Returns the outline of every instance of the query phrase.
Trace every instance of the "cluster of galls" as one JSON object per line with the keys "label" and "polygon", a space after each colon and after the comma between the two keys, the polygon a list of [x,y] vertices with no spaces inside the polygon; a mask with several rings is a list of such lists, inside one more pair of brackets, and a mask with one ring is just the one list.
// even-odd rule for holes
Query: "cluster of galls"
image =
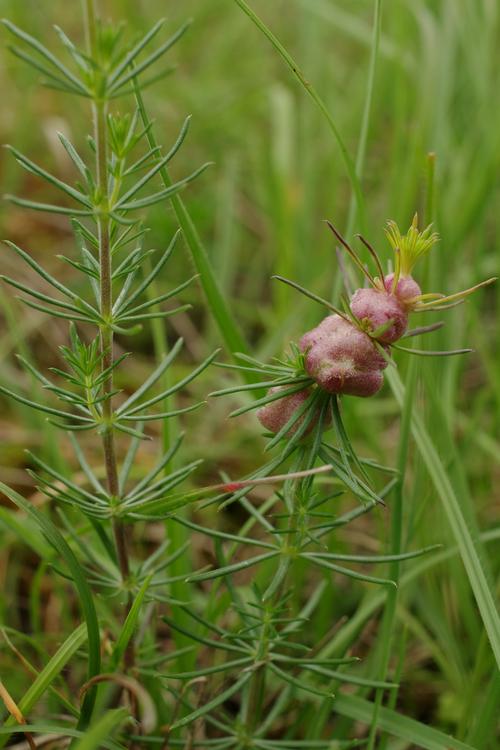
{"label": "cluster of galls", "polygon": [[[329,223],[330,228],[364,274],[370,285],[354,292],[343,312],[339,310],[323,319],[319,325],[302,336],[299,346],[304,356],[304,370],[322,390],[328,393],[368,397],[378,392],[383,384],[383,371],[388,365],[390,346],[403,337],[407,331],[409,313],[429,310],[442,310],[460,303],[464,297],[478,287],[491,282],[493,278],[472,288],[447,297],[438,293],[423,294],[418,284],[412,277],[411,272],[416,261],[428,252],[438,238],[430,226],[419,232],[416,214],[406,235],[402,235],[395,222],[388,222],[386,233],[395,254],[395,272],[384,276],[378,256],[370,245],[361,238],[375,260],[379,276],[373,277],[354,251]],[[296,409],[300,407],[311,393],[311,387],[265,405],[258,413],[259,420],[265,428],[275,433],[286,424]],[[291,431],[297,430],[297,423]]]}

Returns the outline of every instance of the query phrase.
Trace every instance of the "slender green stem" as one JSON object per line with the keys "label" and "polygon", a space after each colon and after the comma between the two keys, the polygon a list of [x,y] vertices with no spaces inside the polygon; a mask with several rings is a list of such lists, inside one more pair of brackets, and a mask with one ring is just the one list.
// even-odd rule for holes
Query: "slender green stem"
{"label": "slender green stem", "polygon": [[[94,136],[96,148],[96,168],[98,197],[100,202],[97,219],[99,252],[100,280],[100,312],[103,323],[100,330],[100,345],[102,357],[102,370],[111,370],[103,385],[103,393],[109,396],[103,402],[103,417],[104,429],[102,435],[102,442],[108,491],[114,502],[119,500],[119,483],[115,441],[113,426],[113,404],[110,395],[113,388],[113,377],[111,368],[113,361],[113,331],[110,324],[112,313],[112,271],[108,184],[107,102],[106,98],[98,92],[93,103],[94,129]],[[118,562],[123,585],[127,587],[130,574],[130,569],[125,526],[120,519],[114,518],[112,524]],[[89,56],[97,57],[96,25],[97,21],[94,0],[85,0],[85,13]],[[125,654],[125,667],[130,670],[134,662],[134,651],[132,638]],[[132,603],[132,599],[129,591],[124,617],[126,617]]]}
{"label": "slender green stem", "polygon": [[[100,269],[100,315],[105,322],[101,327],[102,370],[106,370],[111,367],[113,360],[113,331],[108,322],[111,318],[112,306],[110,231],[108,196],[108,179],[107,128],[106,120],[107,106],[105,101],[99,100],[94,103],[94,132],[96,147],[97,184],[101,202],[101,207],[98,219],[99,261]],[[105,427],[102,438],[108,491],[115,501],[118,500],[119,486],[114,433],[112,423],[113,411],[112,398],[106,398],[103,403],[103,416]],[[115,518],[113,522],[113,529],[122,579],[125,584],[129,577],[129,566],[125,530],[122,522]],[[102,385],[104,394],[110,394],[113,387],[113,377],[111,372]]]}

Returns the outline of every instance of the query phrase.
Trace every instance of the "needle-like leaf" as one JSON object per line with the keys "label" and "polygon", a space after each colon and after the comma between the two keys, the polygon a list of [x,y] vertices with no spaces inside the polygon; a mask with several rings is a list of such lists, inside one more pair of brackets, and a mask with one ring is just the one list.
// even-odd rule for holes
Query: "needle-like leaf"
{"label": "needle-like leaf", "polygon": [[[129,82],[135,78],[154,63],[158,59],[162,56],[180,39],[190,26],[190,22],[186,22],[176,33],[165,42],[154,52],[130,71],[119,77],[121,73],[131,66],[131,64],[135,58],[143,48],[157,32],[161,26],[163,22],[158,22],[144,39],[148,38],[144,44],[140,42],[125,59],[118,69],[118,74],[113,75],[109,89],[111,93],[116,92]],[[126,63],[125,67],[122,67],[126,59],[130,58]]]}
{"label": "needle-like leaf", "polygon": [[46,47],[34,37],[23,31],[7,19],[2,19],[2,22],[11,33],[23,41],[61,73],[64,79],[71,83],[74,88],[84,95],[88,95],[88,91],[82,82],[54,55],[50,51],[47,47]]}
{"label": "needle-like leaf", "polygon": [[189,115],[184,122],[179,135],[176,141],[168,153],[163,157],[131,188],[120,198],[113,208],[114,210],[118,209],[129,200],[157,174],[163,167],[167,165],[177,152],[181,146],[187,134],[190,120]]}

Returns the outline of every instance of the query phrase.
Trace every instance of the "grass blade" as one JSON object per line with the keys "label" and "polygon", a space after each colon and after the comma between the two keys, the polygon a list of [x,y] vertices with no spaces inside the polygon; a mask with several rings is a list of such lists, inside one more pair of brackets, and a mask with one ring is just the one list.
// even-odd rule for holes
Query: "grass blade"
{"label": "grass blade", "polygon": [[99,750],[105,740],[121,725],[130,717],[129,713],[127,709],[123,708],[119,708],[107,712],[87,730],[74,746],[74,750]]}
{"label": "grass blade", "polygon": [[[88,658],[88,677],[89,679],[100,672],[100,640],[99,625],[93,599],[92,593],[85,574],[71,549],[60,532],[51,521],[19,494],[0,481],[0,489],[15,505],[34,519],[45,536],[54,547],[67,564],[79,595],[82,610],[86,623],[87,636],[89,653]],[[95,699],[95,690],[90,689],[86,695],[82,705],[78,729],[84,728],[89,724]],[[45,673],[45,669],[39,677],[40,680]]]}
{"label": "grass blade", "polygon": [[[65,667],[68,662],[85,641],[87,637],[87,631],[86,624],[83,623],[75,629],[52,657],[27,690],[19,702],[19,710],[23,715],[27,715]],[[13,716],[9,716],[4,723],[4,728],[16,726],[16,722]],[[3,737],[0,737],[0,747],[3,747],[9,738],[10,733],[6,733]]]}

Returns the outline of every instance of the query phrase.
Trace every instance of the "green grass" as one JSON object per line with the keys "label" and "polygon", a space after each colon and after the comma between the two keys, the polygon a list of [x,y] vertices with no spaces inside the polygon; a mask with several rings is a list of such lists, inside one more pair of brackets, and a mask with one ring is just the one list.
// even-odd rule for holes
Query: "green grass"
{"label": "green grass", "polygon": [[[361,230],[388,260],[390,252],[381,230],[389,217],[407,226],[414,211],[433,217],[442,240],[415,274],[426,290],[450,293],[498,273],[500,110],[498,91],[500,9],[492,0],[342,1],[338,0],[188,0],[168,3],[107,0],[106,13],[144,31],[165,13],[170,31],[192,16],[195,22],[172,53],[179,70],[142,94],[161,146],[171,143],[187,111],[194,115],[187,145],[176,160],[174,179],[209,159],[216,165],[181,198],[151,211],[151,244],[162,248],[180,223],[185,229],[185,244],[160,284],[170,288],[196,272],[201,280],[186,296],[194,311],[172,323],[188,341],[188,356],[175,366],[175,382],[217,346],[248,351],[266,361],[320,319],[319,306],[269,279],[273,273],[286,275],[327,298],[342,285],[335,248],[321,219],[328,218],[351,236]],[[342,414],[356,451],[404,471],[385,508],[363,517],[336,535],[337,552],[364,550],[384,554],[441,544],[444,548],[423,559],[379,568],[380,574],[400,581],[399,591],[373,590],[361,582],[312,574],[300,563],[293,569],[298,588],[319,599],[309,625],[312,642],[330,632],[319,653],[323,658],[343,657],[347,651],[363,657],[360,677],[399,682],[398,690],[335,686],[336,698],[304,701],[289,720],[289,732],[301,731],[305,748],[322,738],[371,737],[372,747],[494,750],[499,681],[494,658],[500,651],[496,602],[500,437],[500,373],[497,350],[499,284],[473,295],[465,305],[446,313],[446,326],[428,337],[433,349],[475,348],[466,358],[422,359],[416,366],[402,351],[383,391],[373,399],[345,398]],[[33,630],[24,598],[42,559],[57,567],[46,541],[53,527],[38,528],[37,512],[23,520],[25,536],[10,505],[0,509],[0,536],[5,562],[0,612],[6,625],[33,634],[35,645],[15,640],[40,673],[35,680],[20,669],[17,655],[3,641],[0,656],[6,685],[36,731],[50,731],[46,710],[56,713],[57,699],[48,687],[66,688],[59,675],[71,657],[78,685],[86,679],[82,660],[72,659],[84,640],[71,587],[43,566],[37,595],[41,622]],[[88,128],[84,104],[38,88],[36,76],[6,52],[4,43],[0,52],[4,105],[0,114],[2,139],[65,176],[70,168],[47,133],[60,128],[80,144]],[[227,420],[228,412],[248,402],[237,396],[210,400],[205,409],[183,418],[188,434],[182,460],[206,459],[198,483],[218,481],[219,471],[238,478],[268,461],[254,415]],[[20,307],[3,286],[0,385],[12,389],[19,382],[26,399],[41,393],[28,379],[22,381],[11,354],[14,349],[50,367],[66,334],[65,324]],[[0,479],[28,497],[35,492],[28,479],[11,482],[12,470],[27,465],[21,449],[28,447],[47,460],[57,456],[65,466],[73,461],[69,445],[58,450],[52,428],[22,406],[9,402],[1,417]],[[0,216],[3,234],[30,251],[53,272],[62,272],[55,255],[72,253],[66,222],[44,218],[3,204]],[[54,46],[53,22],[79,37],[81,20],[69,3],[54,0],[49,11],[33,0],[4,0],[1,14]],[[158,329],[125,342],[138,355],[122,377],[121,387],[136,387],[174,339]],[[253,510],[230,507],[217,514],[212,507],[194,513],[195,522],[250,537],[261,523]],[[99,689],[92,737],[72,730],[77,748],[95,747],[123,722],[123,713],[105,713],[106,688]],[[197,589],[195,595],[205,618],[215,621],[234,604],[232,591],[215,581],[210,589]],[[36,183],[15,169],[6,153],[1,155],[5,190],[38,199]],[[211,367],[190,389],[196,399],[236,381],[230,372]],[[178,576],[207,563],[206,540],[196,531],[190,556],[174,563]],[[89,634],[94,669],[98,669],[94,618],[81,574],[75,569]],[[285,710],[290,695],[302,695],[293,684],[277,685],[271,698]],[[170,671],[191,668],[203,646],[179,654]],[[122,652],[135,623],[131,620],[114,633]],[[271,512],[275,496],[256,494],[260,513]],[[116,627],[107,604],[97,601],[103,625]],[[143,466],[151,469],[156,450],[147,446],[140,455]],[[3,274],[18,273],[12,255],[5,249]],[[155,536],[144,527],[141,555],[155,545]],[[232,687],[221,682],[205,702],[215,701]],[[175,525],[174,548],[188,539],[185,528]],[[143,683],[152,696],[161,688],[145,674]],[[428,178],[430,151],[436,154],[434,180]],[[69,595],[74,606],[60,609],[56,601]],[[262,565],[256,577],[264,586],[269,569]],[[190,644],[180,633],[174,638],[177,649]],[[216,549],[220,566],[232,554]],[[238,588],[240,596],[249,595],[246,579]],[[182,597],[183,584],[176,583],[176,599]]]}

